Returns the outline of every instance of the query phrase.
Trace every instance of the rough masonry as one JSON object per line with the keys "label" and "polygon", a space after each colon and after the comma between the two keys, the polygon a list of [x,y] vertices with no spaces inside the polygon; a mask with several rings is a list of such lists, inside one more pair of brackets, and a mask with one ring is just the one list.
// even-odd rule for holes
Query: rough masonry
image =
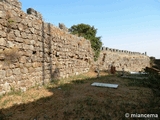
{"label": "rough masonry", "polygon": [[122,71],[123,67],[124,69],[124,70],[129,72],[134,71],[143,71],[143,67],[144,68],[148,66],[149,68],[150,64],[150,59],[146,54],[146,53],[133,52],[125,50],[121,50],[109,48],[107,47],[103,47],[101,52],[100,55],[99,60],[98,58],[97,64],[99,64],[100,69],[103,70],[109,70],[112,64],[113,65],[115,66],[117,71]]}
{"label": "rough masonry", "polygon": [[[27,9],[27,14],[21,10],[21,3],[17,0],[0,0],[0,95],[10,91],[12,89],[25,91],[32,86],[44,84],[54,79],[63,78],[88,72],[89,68],[94,64],[97,65],[93,61],[93,50],[92,52],[90,41],[83,38],[72,35],[68,33],[67,29],[64,24],[59,24],[59,28],[49,23],[45,23],[42,19],[43,18],[41,14],[35,10],[31,8]],[[105,50],[103,49],[99,58],[98,62],[103,70],[104,69],[113,62],[115,62],[116,68],[120,70],[123,66],[127,70],[137,71],[141,69],[149,64],[149,57],[145,55],[139,54],[131,54],[127,52],[122,52],[118,51],[108,50],[105,47]]]}
{"label": "rough masonry", "polygon": [[21,3],[16,0],[1,0],[0,3],[0,95],[12,89],[20,89],[25,91],[28,88],[37,84],[43,84],[48,82],[51,80],[59,78],[67,78],[65,77],[81,74],[86,72],[89,70],[92,57],[92,51],[90,42],[81,37],[78,37],[70,34],[66,31],[54,26],[49,23],[45,23],[42,19],[42,15],[38,12],[31,8],[29,8],[25,14],[21,9]]}

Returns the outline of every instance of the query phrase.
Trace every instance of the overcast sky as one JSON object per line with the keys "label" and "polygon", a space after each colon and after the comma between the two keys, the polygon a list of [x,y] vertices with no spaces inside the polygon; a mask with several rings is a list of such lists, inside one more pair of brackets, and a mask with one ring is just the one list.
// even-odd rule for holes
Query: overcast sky
{"label": "overcast sky", "polygon": [[69,29],[73,25],[84,23],[93,26],[98,29],[97,35],[102,37],[103,46],[116,49],[133,51],[142,53],[147,52],[148,56],[153,56],[160,59],[160,0],[54,0],[56,1],[50,0],[19,0],[22,4],[22,8],[26,13],[26,9],[31,7],[41,13],[45,21],[53,24],[58,27],[58,23],[64,23]]}

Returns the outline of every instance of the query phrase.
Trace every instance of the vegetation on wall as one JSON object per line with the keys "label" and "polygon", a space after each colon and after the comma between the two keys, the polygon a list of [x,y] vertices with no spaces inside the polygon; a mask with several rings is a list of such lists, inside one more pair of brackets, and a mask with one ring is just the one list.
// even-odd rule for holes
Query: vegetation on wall
{"label": "vegetation on wall", "polygon": [[86,39],[90,40],[92,49],[93,49],[94,53],[94,60],[96,61],[98,59],[100,52],[100,50],[102,46],[101,37],[97,37],[96,35],[97,33],[97,29],[94,28],[94,26],[89,26],[91,25],[81,23],[81,24],[71,26],[71,28],[69,30],[70,33],[76,35],[78,35],[80,37],[84,37]]}

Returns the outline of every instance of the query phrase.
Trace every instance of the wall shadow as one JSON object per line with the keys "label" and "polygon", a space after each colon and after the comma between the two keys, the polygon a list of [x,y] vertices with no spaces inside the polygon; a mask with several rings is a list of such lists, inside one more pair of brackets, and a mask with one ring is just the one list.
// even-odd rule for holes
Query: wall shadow
{"label": "wall shadow", "polygon": [[[133,97],[128,98],[126,95],[138,95],[136,91],[127,92],[121,87],[117,89],[108,88],[94,87],[90,83],[97,82],[117,83],[126,88],[125,83],[122,83],[124,80],[115,76],[111,75],[109,76],[101,76],[98,78],[84,78],[80,80],[76,79],[70,83],[62,84],[56,87],[47,87],[48,91],[52,93],[52,95],[48,97],[43,97],[39,99],[29,103],[23,104],[25,103],[16,104],[9,108],[3,109],[0,110],[0,120],[56,120],[66,120],[93,119],[97,120],[99,119],[103,120],[114,119],[112,118],[119,119],[125,119],[124,115],[126,112],[130,112],[141,113],[141,111],[148,113],[160,114],[160,110],[157,106],[160,102],[158,97],[152,98],[151,99],[150,94],[145,100],[141,99],[137,99]],[[56,84],[54,80],[52,84]],[[137,102],[135,104],[131,102]],[[142,96],[140,93],[139,97]],[[127,103],[130,102],[130,105]]]}
{"label": "wall shadow", "polygon": [[52,72],[52,41],[51,30],[51,26],[49,22],[48,25],[49,39],[48,38],[49,42],[49,47],[48,45],[49,49],[49,54],[48,52],[49,57],[49,61],[50,65],[49,63],[50,70],[49,68],[50,72],[50,81],[51,81],[53,77]]}
{"label": "wall shadow", "polygon": [[[44,22],[42,22],[42,27],[41,29],[42,35],[41,39],[42,43],[42,51],[43,55],[42,62],[42,83],[43,85],[47,84],[47,82],[50,82],[54,79],[56,79],[59,73],[59,69],[57,68],[55,68],[54,72],[53,69],[53,64],[52,62],[53,58],[52,43],[52,39],[56,38],[52,36],[51,33],[51,24],[49,23],[45,24],[47,25],[48,34],[47,39],[44,37],[46,37],[45,34],[45,30],[44,32],[45,27],[44,26]],[[49,68],[49,73],[48,72],[47,74],[46,69]],[[45,48],[49,50],[47,51],[45,51]],[[49,57],[49,61],[48,62],[47,57]],[[45,76],[47,75],[49,74],[49,78],[48,77]],[[46,66],[44,65],[49,64]],[[47,40],[46,42],[45,39]],[[48,79],[50,80],[48,81],[48,80]]]}
{"label": "wall shadow", "polygon": [[44,86],[45,78],[45,45],[44,41],[45,43],[44,38],[45,37],[44,34],[45,36],[44,29],[44,22],[42,22],[42,26],[41,30],[42,34],[41,38],[42,44],[42,54],[43,52],[42,58],[43,56],[42,61],[42,83]]}
{"label": "wall shadow", "polygon": [[[69,120],[71,119],[65,112],[67,111],[63,109],[63,106],[66,108],[67,104],[68,101],[65,102],[66,97],[70,97],[70,95],[69,91],[74,85],[86,83],[89,80],[90,82],[96,80],[96,78],[91,78],[91,79],[74,80],[73,82],[65,84],[60,85],[56,87],[47,87],[48,91],[53,93],[53,95],[48,97],[43,97],[35,101],[28,103],[16,104],[9,108],[4,109],[0,109],[0,120],[39,120]],[[54,77],[56,77],[58,69],[53,72]],[[52,81],[51,84],[56,84],[55,81]],[[57,106],[57,104],[63,105],[62,106]],[[98,79],[104,78],[104,77],[105,76],[101,77]],[[74,110],[73,109],[73,113],[76,114]],[[59,107],[61,108],[56,108]],[[78,119],[78,116],[77,117]]]}

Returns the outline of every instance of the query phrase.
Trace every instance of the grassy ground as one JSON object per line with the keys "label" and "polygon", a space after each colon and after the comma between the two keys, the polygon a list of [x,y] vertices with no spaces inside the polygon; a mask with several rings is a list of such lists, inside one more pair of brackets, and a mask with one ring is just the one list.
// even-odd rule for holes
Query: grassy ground
{"label": "grassy ground", "polygon": [[[0,120],[45,120],[123,120],[127,120],[130,118],[125,118],[125,113],[134,113],[159,114],[160,118],[160,101],[159,90],[156,86],[145,81],[142,81],[130,79],[124,79],[115,75],[107,75],[107,73],[101,73],[101,78],[96,78],[96,74],[93,72],[89,72],[89,73],[82,75],[59,81],[55,81],[45,86],[39,87],[38,86],[31,89],[24,93],[18,92],[12,92],[0,98]],[[90,86],[92,82],[97,82],[114,83],[119,85],[117,89],[97,87]]]}

